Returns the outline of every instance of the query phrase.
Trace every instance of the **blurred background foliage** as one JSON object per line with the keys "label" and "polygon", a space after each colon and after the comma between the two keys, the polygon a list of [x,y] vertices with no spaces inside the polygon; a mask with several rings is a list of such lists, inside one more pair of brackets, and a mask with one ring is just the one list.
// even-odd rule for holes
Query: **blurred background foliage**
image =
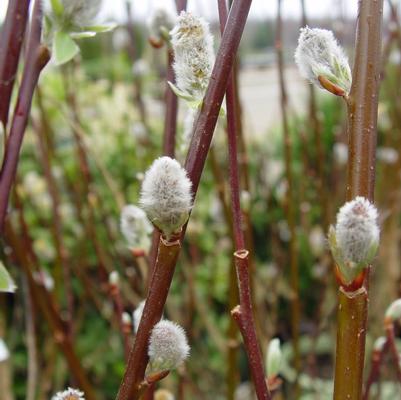
{"label": "blurred background foliage", "polygon": [[[131,254],[119,230],[120,210],[125,203],[137,203],[143,172],[162,152],[166,49],[151,50],[144,25],[136,24],[130,36],[122,25],[112,33],[81,41],[81,57],[61,68],[47,67],[34,100],[31,120],[25,140],[9,217],[13,230],[38,271],[46,278],[62,316],[67,306],[63,273],[54,226],[55,217],[61,221],[61,237],[71,276],[74,311],[72,336],[77,353],[100,399],[114,399],[124,370],[123,342],[108,284],[108,274],[116,269],[121,276],[123,309],[131,314],[144,296],[145,284],[138,260]],[[317,92],[317,115],[321,145],[319,151],[309,107],[307,85],[298,77],[287,81],[292,100],[292,85],[303,85],[302,98],[294,101],[298,105],[291,110],[292,165],[294,176],[300,274],[302,375],[299,380],[303,399],[331,399],[336,301],[332,262],[327,250],[325,234],[345,196],[346,159],[345,110],[340,99]],[[188,233],[168,301],[165,315],[186,327],[192,349],[190,358],[183,368],[164,379],[160,386],[168,388],[180,399],[226,399],[227,345],[239,348],[236,399],[250,399],[249,373],[238,333],[235,341],[228,343],[231,302],[235,296],[230,288],[232,273],[232,244],[220,192],[226,200],[229,192],[227,178],[227,152],[224,123],[220,120],[213,144],[213,160],[209,157],[188,229]],[[246,146],[241,149],[244,221],[252,255],[254,304],[263,351],[272,337],[280,337],[285,355],[282,371],[283,389],[277,398],[290,398],[289,384],[293,379],[289,301],[292,295],[289,285],[288,260],[289,231],[285,216],[287,183],[284,171],[280,112],[268,130],[249,135],[246,122],[243,129]],[[372,277],[367,361],[374,338],[382,334],[382,317],[386,306],[400,294],[400,212],[401,84],[399,39],[391,42],[384,67],[379,110],[378,168],[376,196],[382,224],[382,246]],[[9,361],[0,363],[0,391],[5,400],[26,398],[27,385],[28,346],[33,334],[28,325],[34,323],[38,392],[37,399],[49,399],[52,393],[74,383],[67,365],[43,316],[32,304],[27,283],[14,248],[6,243],[2,249],[2,258],[19,286],[16,295],[0,295],[0,333],[12,354]],[[275,21],[251,21],[242,42],[239,75],[256,73],[276,74],[274,52]],[[292,54],[300,23],[291,19],[286,30],[285,52],[288,57],[286,73],[293,75]],[[396,399],[400,394],[394,382],[394,372],[384,366],[380,399]],[[278,98],[268,94],[272,89],[266,85],[266,99],[260,99],[267,114]],[[50,170],[59,203],[56,217],[48,174]],[[181,106],[179,117],[178,140],[180,145],[185,106]],[[240,84],[239,92],[244,116],[247,103]],[[342,32],[348,48],[353,40],[352,33]],[[319,180],[319,156],[323,161],[323,186]],[[183,162],[184,154],[178,145],[177,158]],[[391,33],[387,26],[383,35],[385,42]],[[133,45],[135,50],[135,63],[129,53]],[[222,186],[217,177],[223,176]]]}

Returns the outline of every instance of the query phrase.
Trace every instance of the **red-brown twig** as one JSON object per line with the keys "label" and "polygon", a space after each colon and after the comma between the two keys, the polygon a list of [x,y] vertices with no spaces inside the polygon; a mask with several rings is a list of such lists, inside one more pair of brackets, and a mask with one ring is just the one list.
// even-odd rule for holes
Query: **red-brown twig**
{"label": "red-brown twig", "polygon": [[5,133],[7,124],[11,95],[17,72],[20,55],[24,36],[27,24],[28,15],[30,0],[22,0],[18,1],[10,1],[8,4],[7,12],[3,27],[1,31],[0,50],[0,121],[2,122]]}
{"label": "red-brown twig", "polygon": [[[349,154],[347,188],[347,200],[351,200],[356,196],[363,196],[373,201],[374,195],[375,173],[375,159],[377,135],[377,119],[379,80],[381,63],[380,56],[383,0],[366,0],[359,3],[355,56],[351,90],[347,101],[348,109],[348,124]],[[362,379],[364,366],[365,341],[367,325],[367,289],[362,287],[363,292],[347,292],[340,288],[339,293],[340,306],[348,307],[348,314],[339,308],[334,389],[334,399],[342,399],[359,400],[362,395]]]}
{"label": "red-brown twig", "polygon": [[[262,357],[257,338],[252,308],[249,269],[249,252],[246,250],[244,234],[242,228],[242,216],[240,204],[240,191],[237,142],[236,138],[237,132],[237,121],[238,115],[236,111],[235,88],[234,76],[230,72],[230,78],[227,86],[226,95],[227,117],[228,148],[229,152],[229,177],[231,193],[231,204],[233,219],[233,229],[235,244],[235,253],[234,253],[238,284],[240,305],[233,310],[233,316],[238,324],[243,337],[248,360],[258,399],[271,399],[270,393],[267,387],[264,371]],[[225,0],[218,0],[221,31],[224,31],[227,19],[227,6]]]}
{"label": "red-brown twig", "polygon": [[[192,182],[193,197],[195,197],[211,142],[232,67],[249,11],[252,0],[234,0],[218,52],[210,81],[203,103],[202,108],[194,124],[194,132],[185,165],[188,175]],[[165,251],[166,245],[161,238],[159,245],[159,249],[153,276],[146,301],[142,319],[134,346],[131,352],[127,368],[117,396],[117,400],[134,400],[138,398],[138,386],[143,379],[147,361],[147,346],[151,330],[156,322],[160,319],[167,296],[180,246],[168,246],[172,249],[178,247],[176,255]],[[164,265],[164,273],[171,273],[171,277],[166,278],[159,275],[157,263]],[[180,243],[184,239],[185,228],[180,239]],[[172,271],[167,267],[172,264]]]}
{"label": "red-brown twig", "polygon": [[369,400],[370,389],[375,382],[379,379],[380,369],[385,354],[388,348],[388,339],[385,343],[381,349],[374,349],[372,355],[370,372],[365,385],[364,392],[362,399],[365,400]]}
{"label": "red-brown twig", "polygon": [[401,374],[400,355],[397,348],[395,340],[394,325],[394,324],[391,320],[386,318],[385,323],[385,328],[386,334],[389,350],[393,359],[395,369],[397,376],[398,381],[401,383]]}
{"label": "red-brown twig", "polygon": [[49,50],[40,43],[42,28],[42,1],[36,0],[32,14],[32,22],[29,37],[27,55],[20,87],[11,125],[10,132],[6,145],[2,168],[0,174],[0,233],[2,232],[6,215],[10,191],[16,174],[20,151],[30,111],[33,94],[41,72],[49,60],[50,56]]}
{"label": "red-brown twig", "polygon": [[140,385],[143,380],[148,360],[147,348],[150,334],[155,324],[161,319],[164,307],[173,276],[180,248],[180,242],[176,238],[171,241],[167,241],[161,237],[159,245],[159,249],[149,289],[142,316],[135,339],[134,345],[129,357],[127,367],[117,398],[119,400],[137,400],[141,394]]}

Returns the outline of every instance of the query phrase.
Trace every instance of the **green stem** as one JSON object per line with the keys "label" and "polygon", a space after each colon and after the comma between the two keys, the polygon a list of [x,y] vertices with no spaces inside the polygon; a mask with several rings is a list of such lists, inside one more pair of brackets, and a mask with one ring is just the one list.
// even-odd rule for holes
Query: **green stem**
{"label": "green stem", "polygon": [[368,296],[366,288],[363,287],[354,292],[346,292],[343,288],[339,288],[338,321],[335,375],[334,400],[360,400],[362,395],[362,382],[364,365],[365,347]]}
{"label": "green stem", "polygon": [[148,360],[148,356],[147,352],[149,337],[154,326],[162,317],[164,307],[172,280],[176,263],[181,246],[178,240],[170,242],[165,241],[163,238],[160,238],[156,262],[141,320],[135,340],[134,346],[130,354],[125,374],[117,396],[117,400],[138,400],[141,394],[141,389],[140,385],[143,381]]}

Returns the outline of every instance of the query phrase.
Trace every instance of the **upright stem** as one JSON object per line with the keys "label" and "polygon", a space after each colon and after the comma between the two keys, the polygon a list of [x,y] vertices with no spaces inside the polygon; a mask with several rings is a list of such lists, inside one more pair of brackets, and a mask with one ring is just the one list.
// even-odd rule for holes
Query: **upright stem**
{"label": "upright stem", "polygon": [[141,320],[138,329],[133,348],[130,354],[125,374],[117,396],[117,400],[137,400],[141,394],[140,385],[143,381],[148,360],[148,356],[147,351],[150,334],[154,326],[162,317],[164,306],[172,280],[180,248],[180,243],[178,240],[170,242],[166,242],[163,238],[160,238],[159,249],[154,269],[154,273],[151,281]]}
{"label": "upright stem", "polygon": [[[356,36],[356,46],[352,85],[348,101],[348,123],[349,155],[347,189],[347,200],[351,200],[356,196],[364,196],[373,202],[374,196],[375,172],[375,158],[377,135],[377,118],[379,78],[381,63],[380,59],[382,15],[383,0],[365,0],[359,2],[358,22]],[[359,400],[362,395],[362,379],[364,367],[365,343],[367,324],[367,289],[363,287],[355,292],[346,292],[343,288],[339,288],[339,307],[343,307],[347,312],[339,308],[334,389],[334,399],[342,399]]]}
{"label": "upright stem", "polygon": [[[174,158],[175,152],[178,104],[178,99],[170,87],[167,82],[175,82],[175,75],[173,67],[174,55],[173,50],[168,46],[167,53],[167,69],[165,96],[165,106],[166,104],[165,113],[164,129],[163,146],[163,154],[170,157]],[[160,237],[159,231],[155,229],[152,236],[152,243],[150,251],[150,267],[153,267],[157,253],[157,247]],[[186,9],[187,1],[185,0],[176,0],[176,7],[178,13]],[[151,276],[152,272],[151,270],[149,276]]]}
{"label": "upright stem", "polygon": [[[185,167],[192,182],[193,197],[195,197],[217,121],[221,105],[226,89],[229,77],[249,11],[252,0],[235,0],[231,9],[213,70],[209,85],[199,114],[194,126],[194,132],[187,157]],[[126,370],[116,400],[136,400],[140,394],[138,386],[143,379],[147,363],[147,347],[151,330],[156,322],[160,319],[167,296],[179,251],[180,245],[169,246],[170,252],[164,249],[166,245],[161,238],[159,245],[159,250],[153,277],[150,286],[143,315],[134,346],[131,352]],[[179,245],[185,236],[185,226],[179,240]],[[176,255],[171,254],[172,248],[176,249]],[[164,269],[160,270],[158,263],[164,265]],[[167,272],[172,275],[163,276]]]}
{"label": "upright stem", "polygon": [[[338,323],[337,348],[335,374],[334,400],[360,400],[362,396],[362,383],[365,348],[365,333],[367,318],[367,304],[368,298],[366,288],[362,287],[357,291],[351,293],[344,291],[343,288],[339,288]],[[348,354],[352,352],[351,356]]]}
{"label": "upright stem", "polygon": [[[173,83],[175,82],[175,75],[173,67],[174,55],[173,50],[168,46],[167,53],[167,73],[166,78],[165,101],[166,108],[165,110],[164,133],[164,147],[163,145],[164,154],[170,157],[174,157],[175,151],[175,140],[177,124],[177,120],[178,98],[167,83],[169,81]],[[177,12],[179,13],[186,8],[186,0],[184,1],[176,0],[176,4]]]}
{"label": "upright stem", "polygon": [[50,58],[49,50],[40,44],[42,25],[42,1],[36,0],[32,14],[32,20],[25,66],[11,125],[10,132],[6,145],[3,163],[0,173],[0,235],[2,232],[8,204],[9,196],[12,184],[15,178],[22,142],[27,124],[30,111],[33,94],[41,72]]}
{"label": "upright stem", "polygon": [[391,321],[387,321],[386,319],[385,324],[385,328],[387,340],[388,345],[391,356],[392,356],[395,369],[399,383],[401,383],[401,374],[400,357],[399,352],[397,348],[396,342],[396,338],[394,330],[394,323]]}
{"label": "upright stem", "polygon": [[[238,356],[238,343],[237,336],[238,330],[234,319],[230,319],[228,328],[227,329],[227,340],[228,344],[227,349],[227,364],[226,381],[227,385],[226,396],[226,400],[234,400],[235,390],[238,384],[239,378],[237,366]],[[223,172],[218,163],[216,155],[213,146],[210,149],[209,159],[212,172],[215,182],[215,187],[222,206],[224,218],[229,232],[230,238],[234,247],[234,236],[232,220],[232,216],[230,210],[230,206],[227,200],[225,185],[225,179]],[[239,302],[235,266],[234,261],[230,266],[228,296],[227,305],[230,312]],[[232,251],[231,246],[229,251]]]}
{"label": "upright stem", "polygon": [[377,116],[380,69],[382,13],[383,5],[383,0],[365,0],[359,2],[359,14],[356,38],[356,46],[352,85],[348,103],[348,126],[349,148],[348,178],[347,191],[347,200],[351,200],[356,196],[364,196],[373,202],[374,196],[376,143],[377,139]]}
{"label": "upright stem", "polygon": [[291,322],[294,357],[294,364],[298,374],[300,370],[299,337],[300,309],[299,296],[299,271],[297,255],[297,242],[295,226],[296,223],[294,190],[292,164],[292,148],[288,118],[288,100],[285,82],[284,69],[285,68],[282,47],[282,27],[281,0],[278,0],[277,28],[276,37],[277,64],[279,76],[281,100],[281,111],[284,140],[285,172],[288,186],[287,195],[287,221],[290,233],[290,247],[289,251],[290,263],[290,283],[292,291],[291,310]]}
{"label": "upright stem", "polygon": [[30,0],[21,0],[17,1],[9,1],[5,21],[0,36],[1,37],[0,44],[0,119],[6,132],[9,109],[12,91],[16,75],[24,36],[27,24]]}
{"label": "upright stem", "polygon": [[[271,398],[266,382],[261,352],[258,343],[253,315],[249,271],[249,252],[246,250],[244,234],[242,228],[242,215],[240,205],[240,193],[239,172],[237,154],[238,154],[237,143],[238,125],[236,109],[234,74],[231,71],[226,92],[227,120],[228,146],[229,154],[229,178],[231,193],[231,205],[233,218],[233,228],[235,244],[235,253],[234,253],[238,284],[240,305],[238,309],[235,309],[235,319],[238,323],[242,334],[256,393],[259,400]],[[218,0],[221,31],[223,31],[227,20],[227,6],[225,0]]]}
{"label": "upright stem", "polygon": [[185,167],[193,184],[193,192],[196,194],[212,138],[227,85],[235,59],[236,54],[252,1],[253,0],[234,0],[233,4],[231,8],[216,58],[209,85],[204,98],[201,110],[196,119],[194,125],[194,130],[185,164]]}
{"label": "upright stem", "polygon": [[365,385],[364,391],[362,399],[365,400],[369,400],[369,396],[370,390],[372,386],[379,378],[381,364],[382,364],[385,352],[387,351],[388,345],[388,339],[381,349],[376,350],[375,348],[373,351],[372,356],[371,369]]}

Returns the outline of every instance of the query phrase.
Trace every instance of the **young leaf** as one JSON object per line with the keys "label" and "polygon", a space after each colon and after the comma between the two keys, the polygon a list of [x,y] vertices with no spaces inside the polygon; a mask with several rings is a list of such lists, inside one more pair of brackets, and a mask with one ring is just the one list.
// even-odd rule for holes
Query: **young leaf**
{"label": "young leaf", "polygon": [[0,292],[7,292],[11,293],[15,292],[16,286],[10,275],[2,263],[0,261]]}
{"label": "young leaf", "polygon": [[108,32],[116,28],[117,24],[113,23],[108,23],[110,24],[99,25],[91,26],[87,26],[83,28],[85,31],[97,33],[101,33]]}
{"label": "young leaf", "polygon": [[62,16],[64,11],[64,7],[61,1],[59,0],[49,0],[51,1],[51,5],[54,13],[57,17],[61,17]]}
{"label": "young leaf", "polygon": [[189,102],[193,102],[197,100],[193,96],[186,93],[181,90],[171,82],[169,81],[167,82],[171,89],[176,95],[178,97]]}
{"label": "young leaf", "polygon": [[70,33],[70,37],[73,39],[80,39],[94,37],[96,34],[96,32],[90,31],[85,31],[81,32],[74,32]]}
{"label": "young leaf", "polygon": [[53,54],[55,55],[55,59],[56,65],[60,65],[65,63],[69,61],[79,52],[79,48],[72,38],[70,37],[68,33],[61,31],[57,31],[54,37],[53,44]]}

